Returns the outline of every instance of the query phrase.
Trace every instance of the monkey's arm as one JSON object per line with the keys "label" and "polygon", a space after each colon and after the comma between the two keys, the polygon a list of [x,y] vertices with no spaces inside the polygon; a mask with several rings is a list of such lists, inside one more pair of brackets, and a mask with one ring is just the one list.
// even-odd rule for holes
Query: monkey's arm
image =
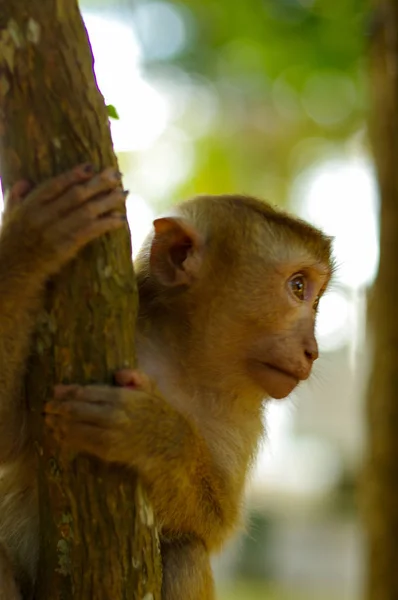
{"label": "monkey's arm", "polygon": [[120,175],[111,168],[96,176],[92,167],[84,165],[46,182],[27,195],[29,185],[25,182],[19,182],[12,188],[0,236],[0,463],[4,463],[19,452],[26,438],[25,416],[26,410],[22,403],[22,386],[30,339],[41,302],[42,291],[47,278],[56,272],[69,260],[74,257],[80,248],[96,237],[123,224],[121,219],[110,212],[122,204],[125,199],[121,190],[115,192],[115,188],[120,184]]}
{"label": "monkey's arm", "polygon": [[46,421],[56,437],[65,448],[77,452],[88,453],[106,461],[115,462],[136,468],[146,484],[154,509],[166,535],[169,529],[174,535],[191,533],[196,535],[212,548],[219,545],[230,527],[234,524],[237,510],[236,499],[230,492],[227,475],[221,469],[195,425],[169,405],[161,395],[142,379],[139,373],[136,378],[142,381],[139,389],[99,386],[56,386],[55,399],[46,405]]}

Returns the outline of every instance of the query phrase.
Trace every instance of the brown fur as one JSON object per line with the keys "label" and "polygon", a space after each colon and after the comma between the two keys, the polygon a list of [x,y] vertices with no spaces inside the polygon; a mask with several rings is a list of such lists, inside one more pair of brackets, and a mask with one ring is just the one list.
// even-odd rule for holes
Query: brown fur
{"label": "brown fur", "polygon": [[[255,199],[237,196],[203,197],[182,204],[168,217],[155,221],[155,226],[135,263],[141,304],[137,327],[137,348],[140,367],[150,378],[137,371],[120,371],[116,376],[120,387],[94,386],[58,386],[46,409],[46,422],[62,445],[137,469],[146,485],[159,524],[164,570],[162,600],[213,600],[215,595],[208,554],[219,549],[239,524],[244,484],[263,431],[262,416],[263,398],[271,393],[281,398],[308,376],[318,353],[314,336],[315,300],[327,285],[331,273],[330,240],[308,225],[279,212]],[[16,456],[14,466],[9,462],[8,475],[0,485],[0,535],[18,577],[30,571],[31,557],[21,555],[12,544],[12,528],[35,538],[35,519],[23,498],[34,498],[35,483],[21,453],[9,450],[3,456]],[[0,364],[7,364],[2,344],[19,345],[18,371],[6,377],[18,380],[25,360],[31,324],[31,312],[40,293],[17,309],[28,325],[23,346],[0,329]],[[294,273],[302,273],[308,285],[308,299],[299,302],[290,292],[289,282]],[[10,398],[0,397],[8,418],[15,421],[13,439],[20,437],[22,405],[13,413]],[[25,522],[17,526],[20,520],[9,499],[19,492],[22,503],[17,512],[26,516]],[[14,289],[4,287],[12,300]],[[22,446],[10,440],[10,448]],[[0,235],[0,274],[2,241]],[[291,375],[281,375],[280,368]],[[4,309],[0,299],[0,316]]]}
{"label": "brown fur", "polygon": [[17,587],[13,570],[12,566],[9,560],[8,553],[1,545],[0,547],[0,600],[20,600],[21,596]]}

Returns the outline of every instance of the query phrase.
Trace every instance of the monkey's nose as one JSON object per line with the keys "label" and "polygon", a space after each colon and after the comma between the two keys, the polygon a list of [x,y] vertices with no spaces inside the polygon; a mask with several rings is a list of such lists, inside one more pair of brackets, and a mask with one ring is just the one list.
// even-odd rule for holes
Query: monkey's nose
{"label": "monkey's nose", "polygon": [[304,353],[308,361],[313,362],[318,358],[319,354],[318,346],[316,340],[314,339],[309,341],[308,341],[305,346]]}

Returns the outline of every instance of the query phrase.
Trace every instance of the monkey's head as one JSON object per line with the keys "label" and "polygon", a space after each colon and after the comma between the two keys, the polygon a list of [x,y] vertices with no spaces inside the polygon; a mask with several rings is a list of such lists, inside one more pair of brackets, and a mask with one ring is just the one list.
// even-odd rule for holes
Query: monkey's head
{"label": "monkey's head", "polygon": [[177,207],[173,215],[155,220],[153,233],[149,236],[136,261],[137,275],[141,305],[139,323],[162,344],[165,355],[173,355],[193,388],[211,387],[237,396],[282,398],[288,395],[300,381],[307,379],[318,356],[318,348],[314,331],[318,303],[328,284],[332,272],[331,239],[306,223],[274,209],[265,202],[242,196],[199,196]]}

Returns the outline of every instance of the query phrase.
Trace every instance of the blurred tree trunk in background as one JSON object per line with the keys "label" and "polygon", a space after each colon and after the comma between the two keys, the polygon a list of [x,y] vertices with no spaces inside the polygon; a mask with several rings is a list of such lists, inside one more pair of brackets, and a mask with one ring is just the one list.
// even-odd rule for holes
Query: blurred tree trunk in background
{"label": "blurred tree trunk in background", "polygon": [[[398,594],[398,2],[394,0],[376,0],[371,45],[371,75],[370,80],[372,104],[371,123],[370,129],[381,194],[380,229],[380,268],[370,304],[370,321],[372,344],[373,364],[368,395],[368,454],[365,473],[363,494],[368,541],[369,559],[367,577],[367,599],[372,600],[398,600]],[[355,244],[355,231],[353,237]]]}
{"label": "blurred tree trunk in background", "polygon": [[[41,528],[41,552],[36,600],[78,599],[111,600],[159,599],[161,574],[157,535],[151,509],[139,484],[133,474],[83,458],[71,462],[60,456],[52,440],[43,432],[41,411],[44,400],[49,397],[54,382],[111,382],[112,374],[117,368],[134,365],[134,327],[137,297],[131,260],[130,236],[127,228],[123,231],[105,237],[92,245],[49,286],[46,309],[42,312],[33,348],[31,364],[26,382],[27,396],[31,402],[31,417],[37,447]],[[3,188],[22,177],[37,183],[79,163],[90,161],[99,168],[117,164],[113,151],[106,108],[93,76],[91,54],[85,30],[75,0],[0,0],[0,156]]]}

